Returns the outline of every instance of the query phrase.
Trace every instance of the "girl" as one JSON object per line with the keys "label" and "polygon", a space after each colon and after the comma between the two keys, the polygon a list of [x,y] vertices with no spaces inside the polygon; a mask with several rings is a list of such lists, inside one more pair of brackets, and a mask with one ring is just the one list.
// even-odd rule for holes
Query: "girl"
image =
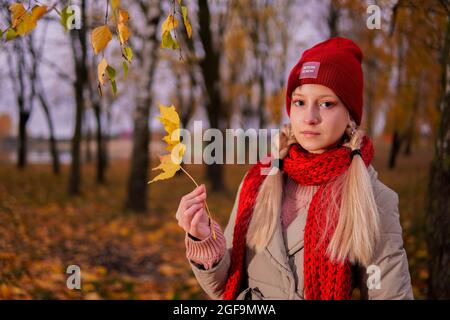
{"label": "girl", "polygon": [[[374,152],[371,140],[359,127],[362,116],[363,74],[361,66],[362,52],[354,42],[345,38],[335,37],[307,49],[289,74],[286,97],[286,108],[291,122],[282,128],[270,160],[279,160],[277,167],[259,162],[249,170],[240,184],[228,224],[223,233],[217,221],[210,221],[203,206],[207,194],[203,184],[181,199],[176,215],[179,224],[186,232],[187,258],[200,285],[212,299],[351,299],[353,288],[359,288],[361,299],[413,299],[407,258],[403,245],[398,209],[398,194],[377,179],[377,173],[371,164]],[[211,228],[215,230],[217,238],[213,240]]]}

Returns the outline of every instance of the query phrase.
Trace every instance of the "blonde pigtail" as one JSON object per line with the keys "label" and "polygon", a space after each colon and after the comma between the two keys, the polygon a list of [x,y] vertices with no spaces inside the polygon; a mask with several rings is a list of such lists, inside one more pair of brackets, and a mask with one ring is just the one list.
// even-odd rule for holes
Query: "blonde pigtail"
{"label": "blonde pigtail", "polygon": [[[280,169],[273,166],[270,172],[261,185],[256,200],[253,214],[249,226],[247,241],[248,246],[252,248],[257,252],[261,252],[267,245],[273,235],[281,207],[283,188],[283,177]],[[290,146],[297,142],[291,128],[290,123],[282,127],[278,136],[274,137],[271,152],[275,158],[283,159],[287,154]]]}
{"label": "blonde pigtail", "polygon": [[[341,262],[347,258],[353,263],[359,263],[365,267],[369,264],[373,254],[375,245],[379,238],[379,216],[370,178],[367,168],[361,156],[356,153],[353,157],[349,168],[343,176],[342,197],[339,216],[335,231],[327,249],[331,259]],[[347,129],[347,134],[350,139],[344,145],[352,150],[360,149],[365,132],[357,127],[354,121]]]}

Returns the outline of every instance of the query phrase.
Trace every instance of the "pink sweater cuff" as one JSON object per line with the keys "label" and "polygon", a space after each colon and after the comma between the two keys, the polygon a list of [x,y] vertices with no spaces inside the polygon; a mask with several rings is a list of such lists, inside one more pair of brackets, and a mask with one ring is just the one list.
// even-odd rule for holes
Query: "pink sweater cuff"
{"label": "pink sweater cuff", "polygon": [[206,270],[212,268],[212,266],[222,258],[225,252],[226,245],[226,241],[223,233],[221,229],[219,224],[212,219],[211,222],[216,234],[216,239],[214,240],[212,231],[209,236],[203,240],[197,241],[189,237],[187,232],[185,237],[186,253],[186,257],[191,260],[199,264],[203,264]]}

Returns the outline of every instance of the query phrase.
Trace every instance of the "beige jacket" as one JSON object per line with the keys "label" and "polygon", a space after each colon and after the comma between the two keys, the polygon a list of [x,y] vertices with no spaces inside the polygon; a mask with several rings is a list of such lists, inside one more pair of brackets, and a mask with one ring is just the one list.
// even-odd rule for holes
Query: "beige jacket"
{"label": "beige jacket", "polygon": [[[370,175],[381,222],[381,238],[376,248],[372,265],[377,266],[372,270],[361,267],[353,269],[353,287],[360,287],[361,299],[413,299],[411,283],[406,253],[403,247],[402,230],[399,219],[398,202],[398,194],[378,180],[378,174],[370,164],[368,171]],[[245,264],[247,277],[243,279],[244,288],[236,299],[249,299],[255,300],[272,299],[303,299],[303,233],[307,215],[299,213],[297,217],[287,228],[285,239],[282,232],[281,222],[279,218],[274,235],[264,251],[257,254],[247,246]],[[201,265],[189,260],[194,274],[200,285],[211,299],[221,299],[229,271],[234,225],[236,217],[240,191],[242,185],[241,181],[229,221],[224,232],[227,249],[221,260],[211,268],[206,271]],[[379,287],[374,285],[373,279],[377,277],[379,271]],[[301,209],[307,210],[309,205]]]}

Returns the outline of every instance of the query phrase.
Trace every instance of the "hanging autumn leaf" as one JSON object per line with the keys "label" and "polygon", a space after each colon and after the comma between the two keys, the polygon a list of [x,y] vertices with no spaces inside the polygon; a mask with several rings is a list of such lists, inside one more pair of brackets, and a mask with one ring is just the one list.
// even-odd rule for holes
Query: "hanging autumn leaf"
{"label": "hanging autumn leaf", "polygon": [[132,61],[133,53],[131,48],[129,47],[125,47],[124,50],[124,56],[127,61],[127,62],[131,62]]}
{"label": "hanging autumn leaf", "polygon": [[43,6],[35,5],[32,9],[32,13],[33,20],[37,21],[38,20],[47,12],[47,8],[44,4]]}
{"label": "hanging autumn leaf", "polygon": [[[159,104],[160,113],[159,120],[162,123],[167,134],[163,139],[167,144],[166,150],[170,151],[171,153],[166,155],[160,156],[160,164],[151,170],[162,170],[163,172],[158,175],[148,183],[152,183],[156,181],[170,179],[175,175],[177,171],[182,170],[191,180],[198,187],[197,183],[191,175],[181,166],[182,158],[186,150],[186,146],[180,142],[180,119],[174,105],[169,107]],[[210,219],[212,219],[211,214],[207,205],[206,201],[204,201],[206,209]],[[214,239],[216,239],[216,235],[214,229],[212,229]]]}
{"label": "hanging autumn leaf", "polygon": [[116,78],[116,71],[112,66],[108,64],[107,60],[104,57],[99,64],[97,68],[98,83],[98,87],[99,93],[102,97],[102,87],[105,83],[104,77],[106,73],[109,82],[110,81],[113,94],[116,95],[117,93],[117,86],[115,78]]}
{"label": "hanging autumn leaf", "polygon": [[129,15],[127,11],[122,9],[119,9],[119,23],[125,23],[125,24],[127,23],[129,19]]}
{"label": "hanging autumn leaf", "polygon": [[111,2],[111,6],[113,11],[119,7],[120,5],[120,0],[112,0]]}
{"label": "hanging autumn leaf", "polygon": [[120,41],[122,45],[124,44],[128,41],[130,34],[127,24],[129,17],[128,12],[125,10],[119,9],[119,14],[118,31]]}
{"label": "hanging autumn leaf", "polygon": [[42,6],[36,5],[32,8],[31,12],[27,11],[23,5],[19,3],[14,3],[10,5],[9,9],[11,13],[11,19],[12,23],[11,28],[14,29],[15,36],[22,36],[28,33],[33,30],[36,26],[38,21],[47,11],[47,6],[43,5]]}
{"label": "hanging autumn leaf", "polygon": [[110,30],[107,25],[103,25],[94,29],[92,32],[91,43],[94,50],[94,53],[97,54],[103,50],[107,45],[112,38],[112,34]]}
{"label": "hanging autumn leaf", "polygon": [[11,13],[11,17],[12,25],[13,29],[14,27],[15,29],[22,20],[21,19],[26,12],[26,10],[23,4],[18,3],[14,3],[10,5],[9,9]]}
{"label": "hanging autumn leaf", "polygon": [[178,24],[178,20],[176,18],[173,14],[170,14],[166,19],[163,24],[162,27],[162,40],[161,47],[164,48],[170,48],[175,49],[179,48],[179,45],[177,41],[173,39],[171,35],[171,31],[177,28]]}
{"label": "hanging autumn leaf", "polygon": [[106,69],[108,65],[107,61],[104,57],[99,64],[98,67],[98,80],[100,84],[100,85],[104,85],[104,77]]}
{"label": "hanging autumn leaf", "polygon": [[193,37],[192,36],[192,27],[188,19],[187,7],[186,6],[182,6],[181,8],[182,10],[182,14],[185,27],[189,38]]}
{"label": "hanging autumn leaf", "polygon": [[16,31],[13,29],[8,29],[6,33],[6,41],[9,41],[14,39],[18,36]]}
{"label": "hanging autumn leaf", "polygon": [[179,45],[177,41],[173,39],[170,32],[166,32],[162,35],[162,39],[161,48],[165,48],[178,49],[179,47]]}
{"label": "hanging autumn leaf", "polygon": [[162,33],[169,31],[169,32],[177,28],[178,26],[178,21],[174,15],[172,14],[170,14],[163,23],[162,28]]}
{"label": "hanging autumn leaf", "polygon": [[[162,25],[161,34],[161,48],[165,48],[176,49],[180,48],[179,44],[176,38],[176,33],[175,34],[175,40],[172,36],[172,32],[176,32],[175,30],[178,26],[178,21],[173,13],[170,13],[167,17]],[[181,14],[188,38],[192,38],[192,26],[188,18],[188,8],[182,4],[182,0],[177,0],[178,4],[181,9]],[[175,2],[172,2],[172,8],[174,13],[176,7]],[[182,59],[181,54],[180,50],[180,59]]]}
{"label": "hanging autumn leaf", "polygon": [[68,5],[61,10],[60,17],[60,22],[63,27],[65,32],[68,32],[69,30],[68,22],[71,17],[75,15],[75,13],[72,9],[71,11]]}

